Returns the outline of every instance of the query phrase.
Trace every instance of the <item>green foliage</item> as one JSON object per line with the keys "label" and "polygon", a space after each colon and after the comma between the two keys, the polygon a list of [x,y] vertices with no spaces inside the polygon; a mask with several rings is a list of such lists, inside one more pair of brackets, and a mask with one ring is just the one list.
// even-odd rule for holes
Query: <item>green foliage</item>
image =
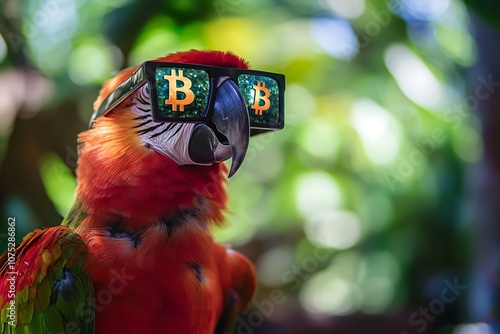
{"label": "green foliage", "polygon": [[55,205],[59,213],[64,216],[68,213],[73,201],[76,188],[76,182],[75,178],[71,173],[69,169],[59,157],[53,153],[48,153],[44,158],[40,170],[41,176],[47,194]]}

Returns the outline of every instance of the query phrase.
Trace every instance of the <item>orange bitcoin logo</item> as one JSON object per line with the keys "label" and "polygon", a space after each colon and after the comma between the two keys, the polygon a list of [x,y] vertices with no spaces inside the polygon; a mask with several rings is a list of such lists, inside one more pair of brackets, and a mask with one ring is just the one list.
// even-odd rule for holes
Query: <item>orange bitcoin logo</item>
{"label": "orange bitcoin logo", "polygon": [[[256,115],[260,115],[261,116],[263,111],[264,111],[270,108],[270,103],[269,99],[270,95],[269,89],[266,88],[265,83],[266,82],[262,82],[262,83],[258,80],[257,85],[253,85],[254,91],[255,89],[254,103],[251,107],[251,109],[254,109]],[[260,100],[263,100],[264,104],[260,105]],[[263,94],[265,95],[261,95],[261,92],[265,93]]]}
{"label": "orange bitcoin logo", "polygon": [[[174,69],[172,69],[170,75],[164,75],[164,79],[168,80],[169,84],[169,99],[165,100],[165,104],[172,104],[172,111],[177,111],[178,106],[180,112],[184,112],[184,106],[191,104],[194,100],[194,94],[192,90],[190,90],[192,83],[190,79],[183,76],[183,70],[179,70],[179,74],[177,76]],[[185,96],[182,100],[177,98],[179,92],[183,92]],[[177,87],[177,81],[181,81],[183,85],[181,87]]]}

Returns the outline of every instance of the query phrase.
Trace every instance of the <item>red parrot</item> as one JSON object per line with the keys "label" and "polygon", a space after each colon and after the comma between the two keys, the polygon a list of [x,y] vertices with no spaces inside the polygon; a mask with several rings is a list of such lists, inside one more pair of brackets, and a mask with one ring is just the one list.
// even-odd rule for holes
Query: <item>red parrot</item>
{"label": "red parrot", "polygon": [[[151,68],[161,63],[178,63],[185,73],[194,73],[191,80],[182,80],[182,70],[173,69],[158,80],[169,79],[170,89],[160,93],[159,81],[136,84],[141,67],[126,69],[105,83],[94,105],[94,114],[90,129],[79,135],[76,200],[61,226],[35,231],[26,236],[16,251],[15,267],[9,266],[6,252],[1,257],[0,285],[1,333],[181,333],[190,334],[213,333],[229,333],[234,326],[237,314],[250,307],[256,288],[254,265],[240,253],[215,242],[210,229],[223,224],[227,198],[225,188],[228,170],[223,161],[232,158],[231,176],[243,162],[248,145],[253,114],[249,116],[250,106],[242,92],[242,83],[238,84],[231,75],[222,75],[225,69],[249,69],[246,61],[229,52],[191,50],[172,54],[151,62],[143,68]],[[153,94],[166,94],[168,99],[158,98],[159,103],[170,104],[170,113],[192,118],[185,122],[157,122],[151,110]],[[207,97],[205,120],[191,121],[201,114],[195,102],[204,91]],[[266,100],[271,93],[266,89],[264,97],[254,95],[255,114],[270,106]],[[197,77],[196,65],[217,68],[206,77]],[[257,83],[257,94],[266,87],[263,83]],[[12,295],[11,281],[15,281],[15,299]]]}

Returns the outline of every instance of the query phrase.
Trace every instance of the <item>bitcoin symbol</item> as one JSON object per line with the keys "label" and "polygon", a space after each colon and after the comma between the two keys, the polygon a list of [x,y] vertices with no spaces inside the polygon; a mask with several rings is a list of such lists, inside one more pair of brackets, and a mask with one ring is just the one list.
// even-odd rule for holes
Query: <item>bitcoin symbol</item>
{"label": "bitcoin symbol", "polygon": [[[179,75],[176,75],[175,71],[173,68],[170,75],[164,75],[164,79],[168,80],[169,84],[169,99],[165,100],[165,104],[172,104],[172,111],[177,111],[177,107],[179,106],[179,111],[184,113],[184,106],[191,104],[194,100],[194,93],[190,90],[192,83],[190,79],[183,76],[183,70],[179,70]],[[182,100],[177,98],[179,92],[183,92],[185,96]],[[181,87],[177,87],[177,81],[181,81],[183,85]]]}
{"label": "bitcoin symbol", "polygon": [[[254,109],[256,115],[260,115],[261,116],[263,111],[269,109],[270,105],[270,103],[269,98],[270,94],[269,90],[265,87],[265,82],[261,82],[259,81],[258,80],[257,85],[253,85],[254,91],[255,89],[254,103],[251,107],[251,109]],[[260,100],[263,100],[264,104],[260,105]],[[262,97],[261,92],[265,93]]]}

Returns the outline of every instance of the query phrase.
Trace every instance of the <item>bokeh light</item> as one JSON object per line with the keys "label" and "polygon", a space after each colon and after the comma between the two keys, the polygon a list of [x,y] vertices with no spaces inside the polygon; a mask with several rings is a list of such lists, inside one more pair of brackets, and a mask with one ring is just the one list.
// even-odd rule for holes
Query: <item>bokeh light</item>
{"label": "bokeh light", "polygon": [[4,60],[7,55],[7,45],[3,36],[0,33],[0,63]]}
{"label": "bokeh light", "polygon": [[443,106],[443,99],[446,93],[445,89],[435,76],[421,60],[409,49],[403,45],[392,45],[387,50],[385,54],[385,63],[391,73],[397,82],[400,88],[409,99],[426,108],[433,110]]}
{"label": "bokeh light", "polygon": [[47,194],[53,202],[60,214],[64,216],[68,213],[71,207],[72,201],[68,201],[68,199],[75,199],[76,180],[62,160],[55,153],[48,153],[43,159],[40,168],[40,174],[46,190]]}
{"label": "bokeh light", "polygon": [[359,241],[361,234],[361,226],[358,216],[350,212],[336,211],[329,211],[325,210],[314,213],[306,222],[305,231],[308,238],[313,244],[322,247],[328,247],[336,249],[346,249],[352,247]]}
{"label": "bokeh light", "polygon": [[450,5],[450,0],[397,0],[399,1],[394,1],[392,6],[395,11],[403,15],[407,15],[414,19],[423,20],[436,20],[440,18],[447,10]]}
{"label": "bokeh light", "polygon": [[485,323],[475,323],[473,324],[465,324],[458,326],[457,327],[453,332],[453,334],[494,334],[495,332],[493,328],[489,325]]}
{"label": "bokeh light", "polygon": [[323,172],[314,172],[303,175],[297,180],[295,194],[297,207],[300,213],[306,218],[311,216],[320,211],[328,209],[335,209],[341,206],[342,200],[342,193],[338,184],[332,176]]}
{"label": "bokeh light", "polygon": [[348,21],[335,18],[316,18],[311,23],[311,34],[313,38],[323,50],[335,58],[344,59],[352,59],[358,51],[359,45],[358,41],[354,32]]}
{"label": "bokeh light", "polygon": [[352,108],[351,117],[351,122],[361,137],[366,154],[370,160],[377,164],[388,164],[393,162],[397,157],[399,152],[401,131],[398,121],[386,110],[372,101],[368,100],[361,100],[355,102]]}
{"label": "bokeh light", "polygon": [[79,46],[77,46],[71,56],[69,64],[69,76],[74,83],[81,85],[86,85],[93,82],[103,82],[109,75],[109,73],[114,71],[121,66],[122,58],[121,51],[103,38],[97,37],[83,41]]}
{"label": "bokeh light", "polygon": [[334,0],[323,0],[322,2],[324,6],[331,9],[334,13],[347,19],[353,19],[358,17],[362,15],[366,7],[365,0],[354,0],[350,1]]}

